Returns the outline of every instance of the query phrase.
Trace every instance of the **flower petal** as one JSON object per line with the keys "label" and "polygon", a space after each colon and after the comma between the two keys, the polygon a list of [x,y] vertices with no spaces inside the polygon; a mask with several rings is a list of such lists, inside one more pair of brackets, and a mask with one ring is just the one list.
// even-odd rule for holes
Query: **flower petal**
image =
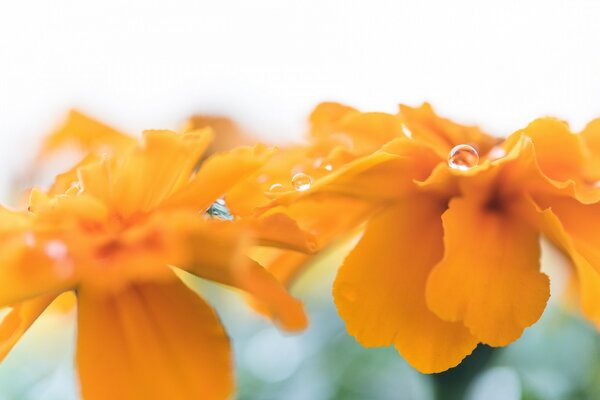
{"label": "flower petal", "polygon": [[346,323],[349,333],[365,346],[385,346],[393,343],[410,364],[420,371],[425,373],[440,372],[456,365],[475,348],[477,341],[461,323],[442,321],[427,308],[425,301],[425,284],[430,271],[442,256],[442,230],[440,217],[444,205],[429,197],[416,196],[385,210],[371,220],[362,239],[345,261],[339,271],[334,285],[333,292],[338,311]]}
{"label": "flower petal", "polygon": [[[584,315],[600,328],[600,274],[598,266],[594,267],[587,258],[582,255],[577,249],[577,241],[566,231],[564,226],[560,219],[550,207],[543,210],[535,204],[540,214],[540,227],[545,235],[556,245],[569,256],[572,261],[576,271],[576,286],[580,301],[580,306]],[[569,225],[573,221],[568,221]]]}
{"label": "flower petal", "polygon": [[4,317],[0,323],[0,362],[4,359],[9,352],[22,336],[56,297],[56,295],[42,296],[21,302],[13,306],[9,314]]}
{"label": "flower petal", "polygon": [[272,151],[259,144],[254,147],[240,147],[225,153],[216,154],[204,161],[197,173],[185,187],[166,201],[165,206],[178,206],[191,207],[201,210],[205,209],[218,198],[223,195],[231,188],[258,170],[264,163],[270,155]]}
{"label": "flower petal", "polygon": [[524,222],[518,215],[514,215],[507,210],[502,211],[490,209],[476,201],[472,195],[468,197],[453,199],[443,217],[445,254],[441,262],[433,269],[427,284],[427,301],[430,308],[440,317],[449,321],[462,321],[480,341],[493,346],[507,345],[518,338],[524,329],[538,320],[544,309],[549,296],[549,278],[539,271],[540,249],[536,230]]}
{"label": "flower petal", "polygon": [[458,124],[444,118],[439,117],[434,111],[430,104],[425,103],[415,108],[404,105],[400,105],[400,114],[405,124],[411,132],[414,139],[431,146],[440,157],[446,158],[449,152],[455,145],[462,144],[469,144],[475,147],[479,153],[483,155],[499,140],[485,133],[475,126],[467,126]]}
{"label": "flower petal", "polygon": [[46,156],[52,152],[69,145],[75,145],[81,150],[86,153],[92,152],[104,148],[109,148],[113,150],[124,148],[135,143],[135,139],[76,110],[71,110],[63,126],[45,138],[42,148],[40,152],[40,157]]}
{"label": "flower petal", "polygon": [[[122,157],[117,157],[111,167],[110,183],[111,199],[115,207],[124,215],[147,211],[157,206],[190,179],[193,170],[213,138],[213,132],[209,129],[178,134],[170,131],[144,131],[144,141],[141,146],[136,147]],[[84,191],[86,186],[84,182]]]}
{"label": "flower petal", "polygon": [[134,285],[117,294],[108,295],[82,287],[78,294],[78,330],[77,361],[83,399],[135,398],[146,399],[225,399],[232,393],[233,384],[231,350],[228,338],[212,308],[178,279],[174,279],[171,283]]}
{"label": "flower petal", "polygon": [[261,304],[262,309],[268,310],[267,314],[285,329],[290,330],[300,330],[305,328],[307,322],[301,302],[293,298],[286,290],[265,268],[246,256],[247,245],[254,243],[250,237],[245,245],[243,235],[238,231],[230,229],[234,225],[218,223],[207,229],[197,229],[191,236],[188,242],[189,253],[181,262],[174,265],[200,277],[240,289],[248,293]]}

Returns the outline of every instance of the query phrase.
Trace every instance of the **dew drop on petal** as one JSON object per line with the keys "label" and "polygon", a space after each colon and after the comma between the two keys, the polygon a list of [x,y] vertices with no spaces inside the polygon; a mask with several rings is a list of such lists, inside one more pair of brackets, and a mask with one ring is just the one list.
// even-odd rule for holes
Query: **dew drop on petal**
{"label": "dew drop on petal", "polygon": [[461,144],[456,146],[449,152],[448,159],[448,164],[451,168],[461,170],[468,170],[478,165],[479,160],[479,156],[477,151],[472,146],[465,144]]}
{"label": "dew drop on petal", "polygon": [[275,193],[279,193],[284,192],[286,191],[285,187],[281,184],[280,183],[276,183],[272,185],[271,185],[269,189],[270,192]]}
{"label": "dew drop on petal", "polygon": [[206,209],[205,216],[211,218],[230,221],[234,219],[234,218],[226,204],[225,199],[219,198],[210,206]]}
{"label": "dew drop on petal", "polygon": [[331,172],[333,170],[333,166],[330,164],[326,164],[323,168],[327,171]]}
{"label": "dew drop on petal", "polygon": [[308,175],[304,173],[296,173],[292,178],[292,185],[296,191],[304,191],[309,190],[312,184],[312,178]]}

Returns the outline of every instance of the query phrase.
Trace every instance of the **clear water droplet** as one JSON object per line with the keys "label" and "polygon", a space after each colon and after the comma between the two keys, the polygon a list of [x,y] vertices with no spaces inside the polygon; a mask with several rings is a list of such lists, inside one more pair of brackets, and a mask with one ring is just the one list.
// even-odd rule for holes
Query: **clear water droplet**
{"label": "clear water droplet", "polygon": [[300,191],[304,191],[309,190],[312,184],[312,178],[308,175],[304,173],[296,173],[292,178],[292,184],[295,190]]}
{"label": "clear water droplet", "polygon": [[210,218],[232,221],[234,218],[231,213],[226,204],[224,199],[219,198],[210,206],[206,210],[205,215]]}
{"label": "clear water droplet", "polygon": [[285,187],[281,184],[280,183],[276,183],[272,185],[271,185],[269,189],[270,192],[275,193],[279,193],[284,192],[286,191]]}
{"label": "clear water droplet", "polygon": [[461,144],[456,146],[449,152],[448,159],[448,164],[451,168],[461,170],[468,170],[478,165],[479,161],[479,155],[477,151],[472,146],[465,144]]}
{"label": "clear water droplet", "polygon": [[330,164],[326,164],[323,168],[327,171],[331,172],[333,170],[333,166]]}

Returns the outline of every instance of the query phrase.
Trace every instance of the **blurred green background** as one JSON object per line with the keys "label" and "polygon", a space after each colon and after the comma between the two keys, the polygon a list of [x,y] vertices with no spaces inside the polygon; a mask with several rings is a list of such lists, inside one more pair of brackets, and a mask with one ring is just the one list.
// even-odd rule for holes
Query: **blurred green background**
{"label": "blurred green background", "polygon": [[[344,256],[340,251],[322,258],[294,288],[295,294],[305,300],[311,319],[310,328],[302,334],[292,335],[282,333],[251,311],[239,293],[187,276],[188,283],[200,291],[217,309],[233,340],[237,370],[238,389],[237,400],[324,400],[328,399],[353,400],[451,400],[455,399],[482,400],[584,400],[600,398],[600,337],[594,328],[579,317],[566,311],[557,303],[555,295],[540,322],[525,331],[523,337],[509,347],[496,349],[481,346],[457,368],[438,375],[422,375],[411,368],[393,348],[364,349],[345,332],[344,325],[337,315],[330,294],[335,268]],[[74,314],[60,315],[52,314],[39,320],[0,366],[0,400],[67,400],[78,398],[73,359],[75,338]],[[560,280],[560,273],[551,272],[554,290]],[[551,252],[550,259],[558,262],[561,258]]]}

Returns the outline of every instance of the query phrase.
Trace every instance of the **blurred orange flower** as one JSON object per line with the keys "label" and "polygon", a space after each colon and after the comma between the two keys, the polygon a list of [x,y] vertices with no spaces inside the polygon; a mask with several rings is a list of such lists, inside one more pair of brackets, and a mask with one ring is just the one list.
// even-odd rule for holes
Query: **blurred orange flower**
{"label": "blurred orange flower", "polygon": [[[73,290],[77,295],[78,320],[77,361],[82,394],[85,399],[127,398],[195,398],[226,399],[234,390],[229,340],[213,309],[174,275],[173,268],[178,268],[199,276],[243,290],[253,296],[279,325],[288,330],[305,328],[306,320],[301,304],[287,293],[283,286],[261,266],[245,255],[251,245],[279,246],[302,251],[313,251],[314,240],[285,215],[276,213],[259,218],[220,218],[208,210],[224,194],[259,168],[272,155],[272,151],[262,146],[237,148],[208,158],[197,168],[197,163],[214,136],[209,128],[179,134],[168,131],[146,131],[140,144],[111,131],[96,130],[99,144],[104,134],[117,139],[114,151],[105,155],[90,155],[73,170],[58,177],[49,195],[35,189],[31,194],[28,211],[0,210],[0,254],[4,262],[0,273],[0,306],[11,306],[12,310],[0,325],[0,359],[4,356],[33,322],[60,293]],[[79,124],[95,124],[75,113]]]}

